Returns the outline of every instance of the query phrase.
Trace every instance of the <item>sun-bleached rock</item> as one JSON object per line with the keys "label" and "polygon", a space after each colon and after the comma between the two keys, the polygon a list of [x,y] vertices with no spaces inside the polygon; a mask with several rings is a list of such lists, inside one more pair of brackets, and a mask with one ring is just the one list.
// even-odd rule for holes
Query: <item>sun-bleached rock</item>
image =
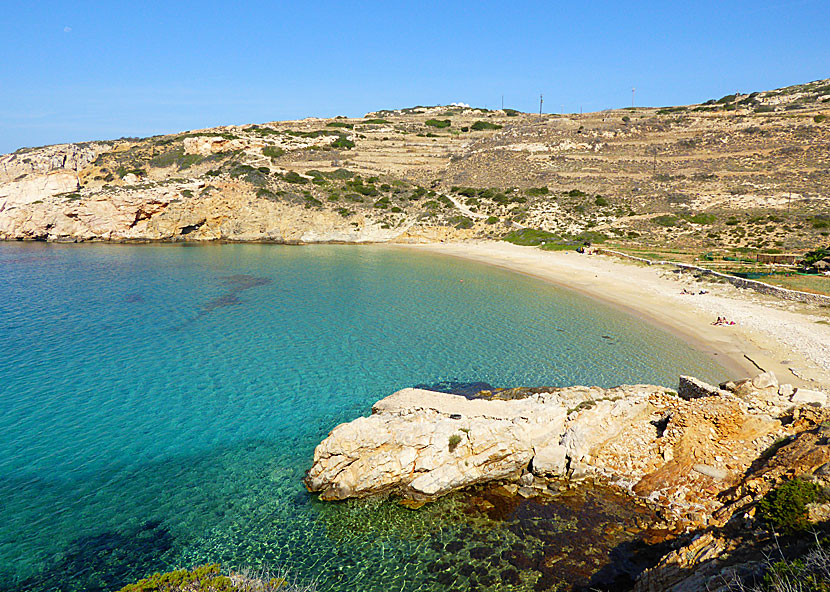
{"label": "sun-bleached rock", "polygon": [[808,389],[798,388],[790,398],[791,402],[798,404],[818,404],[824,407],[828,405],[828,395],[825,393]]}
{"label": "sun-bleached rock", "polygon": [[757,389],[775,388],[777,389],[779,385],[778,381],[773,372],[767,371],[755,376],[752,380],[752,385]]}
{"label": "sun-bleached rock", "polygon": [[693,506],[696,512],[712,513],[721,506],[716,495],[734,483],[774,440],[788,433],[780,420],[758,410],[741,397],[700,382],[711,395],[684,400],[665,387],[641,385],[612,388],[580,387],[517,390],[522,398],[469,399],[462,396],[407,388],[375,403],[372,415],[336,427],[315,451],[313,463],[304,481],[308,489],[329,500],[393,492],[414,500],[434,499],[451,491],[487,481],[509,481],[536,488],[535,479],[598,479],[627,489],[679,514]]}

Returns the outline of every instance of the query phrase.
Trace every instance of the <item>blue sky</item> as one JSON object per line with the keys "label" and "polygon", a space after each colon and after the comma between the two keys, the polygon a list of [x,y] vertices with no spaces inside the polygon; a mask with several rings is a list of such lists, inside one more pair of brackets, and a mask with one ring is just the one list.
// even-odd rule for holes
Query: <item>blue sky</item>
{"label": "blue sky", "polygon": [[462,101],[476,106],[499,107],[503,94],[505,106],[535,112],[542,92],[545,112],[596,110],[630,105],[632,87],[637,87],[636,104],[653,106],[694,103],[740,91],[762,90],[830,77],[830,17],[827,0],[798,0],[735,2],[470,2],[238,2],[27,2],[6,0],[0,27],[0,153],[50,143],[148,135],[221,125],[335,115],[360,116],[371,110]]}

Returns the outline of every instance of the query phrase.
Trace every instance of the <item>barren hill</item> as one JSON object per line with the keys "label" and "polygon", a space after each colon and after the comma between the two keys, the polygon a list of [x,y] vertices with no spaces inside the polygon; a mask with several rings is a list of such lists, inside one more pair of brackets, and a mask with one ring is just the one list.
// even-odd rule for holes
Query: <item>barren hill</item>
{"label": "barren hill", "polygon": [[722,246],[777,250],[806,249],[825,242],[830,225],[830,79],[771,91],[725,97],[699,105],[614,110],[585,114],[544,115],[444,106],[378,111],[361,118],[311,119],[217,128],[139,139],[135,138],[21,149],[0,157],[0,238],[63,241],[226,240],[292,242],[414,241],[481,236],[497,237],[518,226],[546,230],[560,237],[705,248]]}

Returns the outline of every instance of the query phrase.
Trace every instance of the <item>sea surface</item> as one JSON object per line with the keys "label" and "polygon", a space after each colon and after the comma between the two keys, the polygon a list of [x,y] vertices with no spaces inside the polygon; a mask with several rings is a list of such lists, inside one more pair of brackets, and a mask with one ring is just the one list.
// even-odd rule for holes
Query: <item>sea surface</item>
{"label": "sea surface", "polygon": [[512,559],[519,544],[533,558],[524,530],[547,513],[546,527],[572,533],[580,513],[552,519],[559,510],[508,507],[501,515],[475,511],[475,505],[492,511],[494,505],[477,497],[451,496],[414,512],[386,499],[322,504],[300,484],[317,445],[336,424],[370,413],[371,403],[405,386],[483,382],[495,386],[659,384],[675,387],[679,372],[717,381],[726,375],[724,369],[671,334],[550,284],[480,264],[384,246],[174,245],[68,245],[4,243],[0,251],[0,590],[112,590],[154,571],[218,561],[229,567],[286,568],[301,582],[315,581],[320,591],[541,589],[532,569],[522,570]]}

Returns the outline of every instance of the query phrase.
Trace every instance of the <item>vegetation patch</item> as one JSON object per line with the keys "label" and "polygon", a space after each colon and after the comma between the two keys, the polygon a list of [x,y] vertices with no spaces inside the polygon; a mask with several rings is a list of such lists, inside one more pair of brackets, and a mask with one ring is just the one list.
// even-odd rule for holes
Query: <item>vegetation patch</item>
{"label": "vegetation patch", "polygon": [[679,221],[679,217],[674,215],[668,214],[670,215],[662,215],[651,219],[652,223],[653,223],[659,226],[668,227],[672,227],[677,225]]}
{"label": "vegetation patch", "polygon": [[447,128],[451,126],[451,121],[448,119],[441,120],[435,119],[429,119],[424,122],[427,126],[438,128]]}
{"label": "vegetation patch", "polygon": [[471,125],[471,129],[476,131],[491,130],[497,130],[502,129],[503,126],[489,122],[480,120]]}
{"label": "vegetation patch", "polygon": [[812,482],[800,479],[795,479],[786,482],[766,494],[758,503],[757,507],[758,517],[773,529],[781,532],[790,533],[802,530],[808,525],[806,505],[817,501],[821,498],[822,491],[820,486]]}
{"label": "vegetation patch", "polygon": [[558,241],[560,237],[550,232],[542,230],[529,228],[512,231],[503,237],[502,240],[518,245],[527,246],[537,246],[546,242],[551,242]]}

